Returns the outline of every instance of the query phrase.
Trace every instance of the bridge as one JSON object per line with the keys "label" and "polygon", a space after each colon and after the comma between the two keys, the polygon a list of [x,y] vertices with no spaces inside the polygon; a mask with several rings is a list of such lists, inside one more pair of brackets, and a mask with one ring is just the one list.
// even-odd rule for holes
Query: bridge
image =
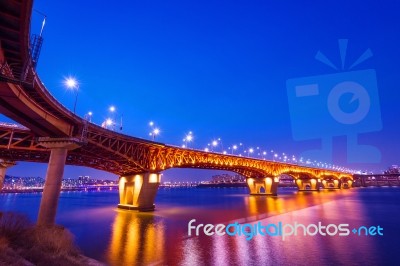
{"label": "bridge", "polygon": [[276,195],[280,175],[285,174],[292,176],[300,190],[318,190],[321,185],[328,189],[351,188],[353,180],[352,174],[347,172],[258,159],[183,148],[121,134],[98,126],[76,115],[66,108],[52,96],[41,81],[35,70],[37,62],[35,44],[30,44],[29,30],[32,7],[32,0],[16,0],[12,1],[0,1],[0,112],[23,126],[1,123],[0,128],[0,186],[5,173],[5,169],[15,164],[16,161],[25,161],[49,163],[38,218],[38,224],[54,224],[63,173],[65,164],[89,167],[110,172],[119,175],[119,184],[120,208],[144,211],[154,210],[154,201],[160,181],[162,171],[172,168],[193,168],[227,170],[241,174],[246,178],[250,193],[256,195]]}
{"label": "bridge", "polygon": [[362,187],[377,186],[375,187],[388,186],[400,186],[400,173],[388,173],[384,174],[355,174],[353,177],[353,186]]}

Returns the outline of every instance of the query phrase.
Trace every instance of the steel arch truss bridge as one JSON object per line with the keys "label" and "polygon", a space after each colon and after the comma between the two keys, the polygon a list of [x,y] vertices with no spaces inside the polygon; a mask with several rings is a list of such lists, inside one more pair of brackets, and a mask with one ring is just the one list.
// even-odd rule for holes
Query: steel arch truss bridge
{"label": "steel arch truss bridge", "polygon": [[[120,206],[132,209],[154,209],[153,202],[160,180],[160,173],[164,170],[172,168],[192,168],[225,170],[238,173],[246,177],[251,194],[263,195],[276,195],[280,175],[285,174],[293,177],[299,190],[317,190],[321,187],[335,189],[350,187],[353,179],[352,175],[348,173],[278,162],[214,153],[191,149],[186,149],[130,137],[107,130],[91,124],[88,128],[86,137],[79,143],[79,147],[69,152],[66,158],[66,163],[70,165],[76,165],[89,167],[114,173],[121,176],[120,183],[121,202]],[[12,125],[2,124],[0,128],[0,157],[12,161],[18,161],[49,162],[50,150],[41,145],[39,139],[28,129]]]}

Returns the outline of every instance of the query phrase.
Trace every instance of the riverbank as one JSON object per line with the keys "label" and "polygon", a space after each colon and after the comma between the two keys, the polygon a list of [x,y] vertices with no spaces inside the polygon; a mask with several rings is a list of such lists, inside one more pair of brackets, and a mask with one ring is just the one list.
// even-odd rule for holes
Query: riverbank
{"label": "riverbank", "polygon": [[39,227],[32,224],[26,216],[10,212],[0,213],[0,265],[91,265],[104,265],[104,264],[84,256],[75,244],[73,235],[65,228],[60,226],[46,227]]}

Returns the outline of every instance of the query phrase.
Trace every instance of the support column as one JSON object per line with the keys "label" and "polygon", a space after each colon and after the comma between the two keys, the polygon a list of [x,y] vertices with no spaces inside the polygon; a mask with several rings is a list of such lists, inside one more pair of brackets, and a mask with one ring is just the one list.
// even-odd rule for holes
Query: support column
{"label": "support column", "polygon": [[296,185],[298,186],[298,190],[301,191],[319,191],[320,179],[315,178],[311,178],[305,179],[298,178],[296,181]]}
{"label": "support column", "polygon": [[247,178],[247,180],[246,181],[250,191],[250,195],[269,195],[276,196],[277,194],[277,189],[279,182],[279,177],[267,177],[263,178]]}
{"label": "support column", "polygon": [[364,176],[362,176],[360,177],[361,181],[361,186],[363,187],[367,187],[366,181],[366,177]]}
{"label": "support column", "polygon": [[354,180],[349,179],[346,179],[342,180],[341,184],[341,188],[344,189],[350,189],[352,187],[353,181]]}
{"label": "support column", "polygon": [[71,138],[39,138],[39,144],[51,150],[46,176],[40,207],[38,217],[37,224],[46,226],[54,224],[56,215],[64,170],[65,163],[68,151],[79,147],[78,140]]}
{"label": "support column", "polygon": [[0,191],[2,190],[4,183],[5,176],[7,168],[14,166],[16,163],[13,161],[6,160],[0,159]]}
{"label": "support column", "polygon": [[324,189],[331,190],[341,189],[340,188],[340,181],[335,179],[324,179],[323,181],[322,179],[322,184]]}
{"label": "support column", "polygon": [[130,210],[149,211],[153,211],[155,208],[154,200],[160,184],[161,180],[161,173],[143,173],[141,174],[132,175],[126,176],[121,176],[119,180],[119,186],[120,204],[118,204],[118,208],[126,209]]}

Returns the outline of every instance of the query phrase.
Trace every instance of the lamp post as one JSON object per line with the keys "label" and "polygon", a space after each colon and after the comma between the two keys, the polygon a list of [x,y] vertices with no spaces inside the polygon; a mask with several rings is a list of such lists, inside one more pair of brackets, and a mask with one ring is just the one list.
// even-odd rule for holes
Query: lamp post
{"label": "lamp post", "polygon": [[254,151],[254,149],[253,148],[249,148],[248,153],[248,157],[251,157],[251,155]]}
{"label": "lamp post", "polygon": [[211,149],[213,150],[211,151],[214,151],[214,148],[218,145],[218,141],[217,140],[213,140],[212,143],[212,147],[215,147]]}
{"label": "lamp post", "polygon": [[185,147],[188,148],[189,148],[189,144],[193,139],[193,135],[192,131],[189,131],[189,132],[185,137],[183,140],[185,143]]}
{"label": "lamp post", "polygon": [[88,113],[88,118],[89,122],[92,122],[92,117],[93,113],[91,111],[89,112]]}
{"label": "lamp post", "polygon": [[232,154],[233,156],[235,149],[236,151],[238,147],[237,146],[237,145],[233,145],[232,148]]}
{"label": "lamp post", "polygon": [[151,129],[151,130],[149,134],[150,138],[151,136],[153,141],[154,141],[156,137],[156,136],[160,134],[160,129],[156,127],[155,128],[155,124],[152,120],[151,122],[150,120],[149,125]]}
{"label": "lamp post", "polygon": [[160,130],[158,128],[156,128],[151,132],[153,140],[153,142],[158,134],[159,136]]}
{"label": "lamp post", "polygon": [[112,105],[113,106],[110,106],[108,110],[109,110],[111,119],[113,120],[113,130],[115,130],[116,120],[115,116],[116,117],[115,113],[116,111],[116,107]]}
{"label": "lamp post", "polygon": [[79,84],[76,79],[72,77],[69,77],[64,80],[64,82],[65,84],[68,89],[75,91],[75,99],[73,111],[74,115],[76,112],[76,107],[78,96],[79,88]]}
{"label": "lamp post", "polygon": [[265,152],[264,150],[262,154],[263,154],[263,157],[262,157],[264,161],[267,154],[266,150]]}
{"label": "lamp post", "polygon": [[107,129],[113,125],[113,120],[110,118],[108,118],[105,122],[106,127]]}

